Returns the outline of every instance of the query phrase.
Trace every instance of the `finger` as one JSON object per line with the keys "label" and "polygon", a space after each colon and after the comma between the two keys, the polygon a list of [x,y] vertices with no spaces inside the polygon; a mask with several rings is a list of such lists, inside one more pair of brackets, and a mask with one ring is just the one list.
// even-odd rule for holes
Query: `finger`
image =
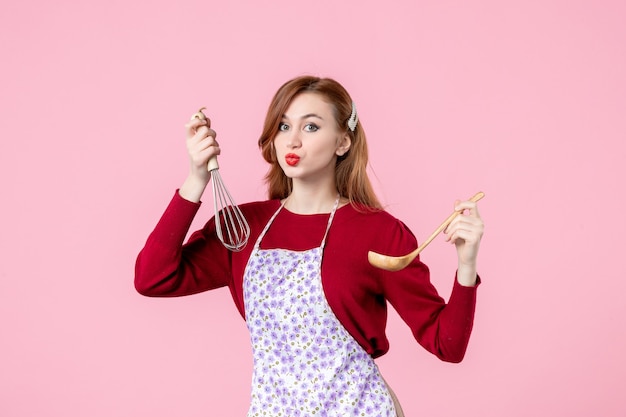
{"label": "finger", "polygon": [[199,126],[203,125],[210,126],[210,123],[207,118],[207,120],[205,120],[197,118],[192,118],[184,125],[187,127],[195,129]]}
{"label": "finger", "polygon": [[219,148],[219,144],[218,143],[213,136],[209,135],[192,144],[191,146],[197,149],[202,150],[212,147]]}
{"label": "finger", "polygon": [[467,216],[465,221],[460,222],[454,225],[451,229],[449,235],[449,241],[453,241],[454,237],[462,236],[472,241],[480,241],[484,233],[484,224],[478,219]]}
{"label": "finger", "polygon": [[459,221],[459,218],[464,214],[465,208],[461,207],[460,204],[462,203],[461,200],[456,199],[454,205],[454,211],[459,213],[452,220],[449,225],[448,225],[444,231],[444,233],[449,233],[450,227],[453,224]]}
{"label": "finger", "polygon": [[[462,211],[457,209],[457,206],[461,201],[457,199],[454,204],[454,210],[462,213]],[[448,233],[448,231],[450,228],[450,224],[452,224],[452,222],[444,229],[444,233]],[[456,218],[452,220],[454,221]],[[455,216],[458,217],[458,216],[459,215]]]}
{"label": "finger", "polygon": [[452,244],[464,243],[467,244],[473,244],[479,241],[478,237],[476,236],[470,231],[463,229],[459,229],[454,232],[450,237],[449,242]]}
{"label": "finger", "polygon": [[458,221],[453,224],[452,223],[450,224],[446,233],[446,237],[445,241],[448,242],[454,243],[458,235],[458,232],[463,229],[463,227]]}
{"label": "finger", "polygon": [[197,151],[195,160],[200,161],[201,166],[206,164],[206,163],[211,157],[216,156],[221,154],[221,150],[219,147],[211,146],[204,149],[199,150]]}
{"label": "finger", "polygon": [[220,147],[214,139],[210,137],[208,137],[198,142],[189,146],[189,155],[195,166],[205,166],[208,161],[211,157],[219,155],[221,151]]}
{"label": "finger", "polygon": [[478,206],[477,203],[470,201],[463,201],[459,202],[458,199],[456,204],[455,202],[455,210],[464,213],[467,211],[471,216],[476,217],[480,217],[478,210]]}
{"label": "finger", "polygon": [[189,138],[195,135],[195,134],[199,127],[204,126],[208,126],[207,121],[196,118],[192,118],[192,119],[188,121],[185,125],[185,129],[186,135]]}
{"label": "finger", "polygon": [[469,214],[461,214],[454,219],[450,224],[454,226],[467,227],[477,227],[483,225],[482,219],[473,216]]}
{"label": "finger", "polygon": [[211,135],[206,137],[198,140],[192,140],[188,141],[187,146],[188,150],[191,155],[199,153],[204,151],[210,148],[215,148],[219,150],[219,145],[215,139]]}
{"label": "finger", "polygon": [[471,233],[475,233],[477,236],[481,237],[484,231],[484,225],[481,219],[476,217],[473,217],[469,215],[459,215],[452,221],[446,230],[446,241],[450,241],[455,232],[461,230],[465,230]]}
{"label": "finger", "polygon": [[207,137],[210,137],[214,139],[215,140],[217,136],[217,134],[215,130],[208,128],[207,131]]}
{"label": "finger", "polygon": [[192,120],[195,119],[205,120],[206,121],[208,126],[210,127],[211,126],[211,122],[210,118],[206,116],[203,112],[203,111],[205,108],[206,107],[202,107],[198,112],[194,113],[191,117]]}
{"label": "finger", "polygon": [[209,138],[213,141],[211,143],[215,142],[215,137],[216,139],[217,133],[212,129],[208,128],[205,126],[200,126],[194,135],[190,138],[188,139],[193,143],[197,143],[208,138]]}

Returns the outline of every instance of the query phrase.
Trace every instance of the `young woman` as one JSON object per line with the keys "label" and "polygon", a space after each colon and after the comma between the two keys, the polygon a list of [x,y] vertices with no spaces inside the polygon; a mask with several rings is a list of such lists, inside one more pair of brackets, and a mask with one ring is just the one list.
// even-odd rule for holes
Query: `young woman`
{"label": "young woman", "polygon": [[190,171],[137,258],[135,286],[145,296],[183,296],[228,285],[237,308],[249,327],[254,359],[253,381],[248,416],[401,416],[401,412],[373,359],[388,352],[389,344],[385,334],[388,301],[411,329],[418,343],[444,361],[460,362],[465,354],[473,323],[477,283],[476,262],[484,225],[473,202],[457,202],[455,208],[463,211],[445,231],[447,240],[455,244],[458,257],[457,272],[448,304],[440,297],[430,281],[428,268],[417,258],[405,269],[391,273],[368,264],[368,250],[399,257],[418,247],[413,233],[401,222],[383,210],[373,191],[365,171],[368,159],[365,134],[352,101],[345,89],[333,79],[304,76],[288,81],[277,92],[270,105],[258,146],[270,167],[267,177],[270,199],[239,206],[251,227],[250,241],[240,253],[227,250],[215,235],[215,217],[183,243],[210,177],[206,162],[221,151],[208,121],[195,118],[186,124]]}

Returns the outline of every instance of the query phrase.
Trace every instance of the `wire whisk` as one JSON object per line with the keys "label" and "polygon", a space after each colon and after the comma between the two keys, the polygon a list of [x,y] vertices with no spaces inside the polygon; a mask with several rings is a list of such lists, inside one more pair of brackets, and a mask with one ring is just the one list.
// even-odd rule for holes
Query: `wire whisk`
{"label": "wire whisk", "polygon": [[[211,174],[216,229],[216,233],[219,239],[227,249],[237,252],[242,250],[247,244],[250,234],[250,228],[247,221],[224,184],[219,172],[219,167],[216,155],[208,161],[207,168]],[[204,107],[191,117],[204,120],[208,120],[202,111]]]}

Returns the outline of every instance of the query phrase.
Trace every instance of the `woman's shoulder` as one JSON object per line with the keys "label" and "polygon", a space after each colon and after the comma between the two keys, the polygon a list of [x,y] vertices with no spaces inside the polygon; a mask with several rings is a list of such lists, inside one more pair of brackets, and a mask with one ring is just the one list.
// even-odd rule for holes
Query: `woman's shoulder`
{"label": "woman's shoulder", "polygon": [[403,222],[384,209],[371,208],[366,206],[348,204],[341,208],[338,213],[342,216],[351,221],[364,222],[372,224],[387,226],[395,226],[406,227]]}
{"label": "woman's shoulder", "polygon": [[416,248],[416,237],[405,223],[387,211],[382,209],[374,210],[356,206],[347,205],[341,208],[337,214],[336,219],[337,225],[346,236],[350,236],[350,240],[357,245],[367,245],[368,249],[384,253],[401,253],[410,248]]}

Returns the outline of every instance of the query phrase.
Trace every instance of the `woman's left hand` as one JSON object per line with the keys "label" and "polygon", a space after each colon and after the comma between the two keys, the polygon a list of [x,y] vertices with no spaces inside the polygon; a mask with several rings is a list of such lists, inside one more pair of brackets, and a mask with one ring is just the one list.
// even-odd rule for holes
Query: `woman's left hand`
{"label": "woman's left hand", "polygon": [[[481,239],[484,232],[484,224],[479,214],[477,204],[470,201],[462,201],[457,200],[455,204],[455,211],[462,211],[450,224],[444,232],[446,236],[446,241],[456,245],[460,274],[462,269],[469,272],[473,271],[473,282],[475,279],[476,263]],[[471,277],[466,277],[469,281],[465,280],[467,284],[471,284],[472,280]],[[458,281],[462,281],[460,276]]]}

